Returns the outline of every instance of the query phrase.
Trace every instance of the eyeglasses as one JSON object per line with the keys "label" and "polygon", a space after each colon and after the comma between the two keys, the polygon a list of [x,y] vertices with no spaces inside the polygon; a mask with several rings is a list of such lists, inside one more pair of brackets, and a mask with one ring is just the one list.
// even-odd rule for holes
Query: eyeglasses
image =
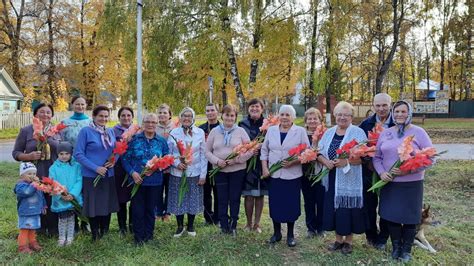
{"label": "eyeglasses", "polygon": [[353,114],[345,114],[339,113],[334,116],[341,118],[342,117],[348,118],[353,116],[351,115]]}
{"label": "eyeglasses", "polygon": [[193,118],[193,115],[183,115],[185,114],[181,115],[182,118]]}
{"label": "eyeglasses", "polygon": [[159,122],[153,121],[145,121],[142,123],[147,124],[156,124]]}

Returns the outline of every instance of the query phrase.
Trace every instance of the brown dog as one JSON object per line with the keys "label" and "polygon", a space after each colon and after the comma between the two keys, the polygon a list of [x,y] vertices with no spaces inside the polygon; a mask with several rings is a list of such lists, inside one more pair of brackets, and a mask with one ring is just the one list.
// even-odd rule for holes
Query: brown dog
{"label": "brown dog", "polygon": [[433,223],[433,216],[431,212],[430,211],[430,206],[424,204],[423,206],[422,213],[421,222],[417,227],[417,232],[415,237],[414,244],[432,253],[436,253],[437,252],[429,243],[426,238],[423,230]]}

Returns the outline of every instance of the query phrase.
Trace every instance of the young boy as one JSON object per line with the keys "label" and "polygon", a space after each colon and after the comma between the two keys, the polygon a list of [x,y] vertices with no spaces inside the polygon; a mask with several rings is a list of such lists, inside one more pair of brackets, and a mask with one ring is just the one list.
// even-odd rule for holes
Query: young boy
{"label": "young boy", "polygon": [[37,170],[35,165],[29,162],[24,162],[20,164],[20,178],[16,184],[14,190],[17,197],[18,227],[20,230],[18,237],[18,251],[21,253],[30,254],[35,251],[39,251],[42,249],[36,239],[36,234],[35,230],[41,227],[40,215],[46,213],[47,205],[43,193],[35,188],[31,183],[38,178],[36,176]]}

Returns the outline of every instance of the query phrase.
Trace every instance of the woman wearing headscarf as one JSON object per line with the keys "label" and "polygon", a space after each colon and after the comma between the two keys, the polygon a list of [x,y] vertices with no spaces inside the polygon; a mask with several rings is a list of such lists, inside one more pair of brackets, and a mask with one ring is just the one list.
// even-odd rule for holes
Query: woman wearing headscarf
{"label": "woman wearing headscarf", "polygon": [[[270,126],[267,132],[261,150],[262,170],[262,176],[268,178],[269,176],[269,202],[270,216],[272,219],[274,232],[269,241],[271,245],[282,240],[281,227],[281,223],[287,223],[287,244],[290,248],[296,246],[296,241],[294,235],[294,225],[301,213],[301,178],[303,175],[301,163],[298,159],[291,161],[285,161],[289,156],[288,152],[293,148],[304,143],[309,148],[309,141],[304,128],[293,124],[296,117],[296,112],[292,105],[282,105],[279,110],[280,125]],[[283,168],[277,171],[270,176],[269,167],[279,161],[282,161]]]}
{"label": "woman wearing headscarf", "polygon": [[424,170],[412,172],[404,172],[397,168],[390,168],[399,159],[398,148],[408,136],[415,136],[412,145],[415,150],[421,150],[425,148],[432,147],[432,143],[428,135],[424,129],[411,123],[412,117],[412,107],[407,101],[397,101],[392,108],[392,115],[394,118],[395,126],[385,129],[381,134],[377,143],[376,153],[373,159],[374,167],[382,180],[389,182],[380,190],[380,200],[379,211],[380,217],[388,222],[388,227],[392,244],[392,259],[400,259],[404,262],[408,262],[411,258],[411,249],[416,233],[416,225],[420,223],[423,197],[423,188]]}
{"label": "woman wearing headscarf", "polygon": [[[218,174],[214,177],[217,190],[219,212],[219,218],[222,233],[227,234],[232,234],[235,238],[237,235],[237,225],[243,181],[245,177],[246,165],[246,161],[252,156],[251,152],[244,153],[233,159],[226,160],[227,156],[233,152],[233,148],[238,145],[250,141],[249,137],[243,128],[236,126],[237,112],[236,106],[231,105],[226,105],[222,110],[222,117],[223,123],[216,127],[210,132],[206,145],[206,158],[212,163],[214,167],[218,167],[222,168]],[[229,220],[228,211],[230,208],[230,225]]]}
{"label": "woman wearing headscarf", "polygon": [[353,140],[360,143],[368,139],[363,130],[356,126],[352,125],[352,120],[354,109],[352,105],[346,102],[342,101],[335,106],[334,111],[336,121],[336,125],[326,131],[318,145],[321,154],[318,157],[318,161],[331,171],[321,181],[325,189],[324,205],[323,216],[323,229],[326,231],[336,231],[336,240],[329,248],[330,252],[340,250],[344,254],[348,254],[352,252],[352,246],[353,234],[360,234],[365,232],[366,226],[366,218],[363,208],[363,189],[362,168],[360,159],[351,160],[353,159],[338,158],[336,151]]}
{"label": "woman wearing headscarf", "polygon": [[[127,174],[123,167],[122,162],[122,157],[119,157],[114,166],[115,182],[119,205],[119,210],[117,213],[117,219],[119,227],[119,232],[123,235],[125,235],[127,231],[127,204],[130,200],[130,196],[132,187],[131,186],[123,185],[123,180]],[[119,109],[118,113],[119,123],[113,127],[114,134],[117,142],[122,141],[122,135],[131,127],[133,122],[134,114],[133,110],[129,107],[124,106]],[[132,219],[131,208],[129,208],[128,213],[128,227],[130,232],[132,232]]]}
{"label": "woman wearing headscarf", "polygon": [[[115,135],[112,129],[106,127],[110,115],[110,111],[108,107],[99,104],[92,112],[93,120],[90,125],[81,129],[77,138],[76,146],[74,150],[74,156],[81,165],[81,171],[83,175],[83,207],[82,214],[89,218],[92,236],[93,241],[102,238],[109,230],[111,213],[119,211],[114,174],[114,163],[107,161],[112,154],[116,142]],[[102,176],[96,186],[94,186],[94,180],[98,175]]]}
{"label": "woman wearing headscarf", "polygon": [[[57,153],[56,149],[59,144],[60,136],[56,134],[52,136],[46,137],[46,145],[50,148],[43,149],[43,151],[38,151],[37,148],[38,141],[33,137],[34,129],[33,124],[32,124],[25,127],[21,128],[19,133],[16,139],[12,153],[14,159],[21,162],[34,162],[37,169],[37,176],[41,178],[49,176],[49,168],[57,158]],[[33,110],[33,116],[39,119],[43,129],[42,134],[46,134],[53,125],[51,120],[54,115],[54,110],[51,104],[39,103]],[[49,235],[49,236],[58,234],[58,219],[57,214],[50,211],[49,207],[46,214],[41,216],[41,228],[39,232]],[[48,207],[51,206],[51,195],[45,195]]]}
{"label": "woman wearing headscarf", "polygon": [[[178,226],[174,237],[179,237],[186,231],[191,236],[196,236],[196,232],[194,228],[194,221],[196,214],[203,212],[203,185],[206,181],[207,167],[207,160],[205,156],[206,147],[205,146],[205,135],[203,130],[194,125],[195,119],[195,111],[189,107],[185,107],[180,113],[179,116],[181,127],[173,129],[170,134],[169,142],[170,152],[176,159],[171,169],[169,188],[168,205],[168,211],[176,216]],[[176,141],[181,142],[186,147],[191,144],[192,150],[191,162],[181,155]],[[186,177],[185,181],[187,189],[181,203],[179,199],[179,190],[181,183],[181,177],[184,173]],[[184,227],[184,214],[187,214],[187,224],[186,229]]]}

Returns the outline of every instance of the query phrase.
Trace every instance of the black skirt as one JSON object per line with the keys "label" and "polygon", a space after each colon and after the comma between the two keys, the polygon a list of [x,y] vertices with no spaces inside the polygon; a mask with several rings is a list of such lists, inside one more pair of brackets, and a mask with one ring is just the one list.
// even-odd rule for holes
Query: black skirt
{"label": "black skirt", "polygon": [[329,174],[328,191],[326,191],[324,196],[323,219],[323,230],[328,231],[335,231],[339,235],[346,236],[352,234],[360,234],[364,233],[367,227],[368,219],[364,208],[339,208],[335,209],[334,205],[335,191],[335,174],[336,170],[332,169]]}
{"label": "black skirt", "polygon": [[110,214],[119,210],[119,206],[118,202],[116,189],[115,184],[115,177],[110,177],[102,178],[98,183],[96,187],[93,186],[93,182],[94,178],[87,177],[83,177],[83,205],[82,214],[88,217],[105,216]]}
{"label": "black skirt", "polygon": [[418,181],[408,182],[390,182],[381,189],[380,194],[379,215],[384,219],[395,223],[406,224],[419,224],[421,220],[421,213],[423,198],[423,180]]}
{"label": "black skirt", "polygon": [[261,196],[268,195],[267,180],[268,179],[261,179],[262,171],[261,161],[257,160],[255,169],[253,169],[247,173],[246,171],[246,176],[244,180],[244,185],[242,193],[242,195],[247,196],[252,196],[257,197]]}
{"label": "black skirt", "polygon": [[124,178],[128,175],[121,165],[120,160],[120,162],[116,164],[114,168],[115,180],[115,186],[117,193],[118,201],[120,204],[129,202],[130,201],[131,193],[133,186],[128,186],[129,182],[128,178],[124,184]]}
{"label": "black skirt", "polygon": [[269,178],[270,182],[269,187],[269,201],[270,217],[276,222],[282,223],[295,222],[301,214],[301,178],[291,180],[287,180],[276,178]]}

